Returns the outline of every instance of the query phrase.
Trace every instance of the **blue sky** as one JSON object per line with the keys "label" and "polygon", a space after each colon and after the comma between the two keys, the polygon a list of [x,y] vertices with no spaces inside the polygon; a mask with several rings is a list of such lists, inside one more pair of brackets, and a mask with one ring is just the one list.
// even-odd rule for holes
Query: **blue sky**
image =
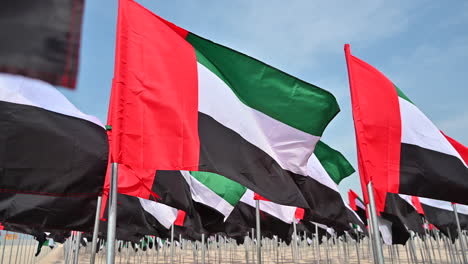
{"label": "blue sky", "polygon": [[[271,65],[332,92],[337,98],[342,111],[332,122],[325,132],[324,137],[325,142],[342,152],[357,169],[355,143],[346,66],[343,49],[344,43],[350,43],[353,54],[381,70],[389,78],[442,130],[464,144],[468,146],[468,1],[387,1],[379,0],[357,1],[263,0],[240,0],[234,1],[202,0],[198,1],[188,0],[137,0],[144,6],[168,20],[192,32],[255,57]],[[88,0],[85,7],[78,86],[75,91],[60,89],[73,103],[85,113],[95,115],[105,124],[113,72],[117,5],[117,0]],[[340,190],[344,195],[350,187],[361,193],[357,172],[340,184]]]}

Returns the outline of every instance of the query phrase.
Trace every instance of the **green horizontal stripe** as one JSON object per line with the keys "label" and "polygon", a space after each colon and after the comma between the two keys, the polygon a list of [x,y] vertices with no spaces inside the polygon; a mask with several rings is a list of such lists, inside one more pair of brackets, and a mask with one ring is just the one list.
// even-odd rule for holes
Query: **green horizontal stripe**
{"label": "green horizontal stripe", "polygon": [[351,175],[355,170],[345,157],[339,152],[330,147],[321,141],[319,141],[314,149],[314,153],[331,178],[332,178],[335,183],[338,184],[345,178]]}
{"label": "green horizontal stripe", "polygon": [[228,85],[242,102],[250,107],[292,127],[313,135],[321,136],[327,125],[340,110],[335,97],[327,91],[285,73],[253,58],[190,33],[186,39],[196,50],[197,61],[214,73]]}
{"label": "green horizontal stripe", "polygon": [[398,96],[403,99],[409,102],[414,105],[414,103],[401,91],[403,90],[400,90],[394,83],[394,86],[397,91]]}
{"label": "green horizontal stripe", "polygon": [[237,204],[245,192],[246,192],[247,188],[236,182],[229,179],[225,177],[214,173],[197,171],[191,171],[191,175],[204,185],[226,201],[233,206]]}

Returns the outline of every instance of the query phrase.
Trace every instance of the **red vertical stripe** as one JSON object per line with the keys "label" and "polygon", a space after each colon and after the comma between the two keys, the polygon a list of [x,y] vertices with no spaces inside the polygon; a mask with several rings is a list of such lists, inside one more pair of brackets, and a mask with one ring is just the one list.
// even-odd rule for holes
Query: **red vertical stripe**
{"label": "red vertical stripe", "polygon": [[[199,158],[199,145],[197,119],[198,113],[198,86],[196,58],[194,50],[190,44],[180,37],[180,32],[176,32],[158,17],[132,0],[119,0],[119,10],[114,80],[110,104],[109,123],[112,127],[111,136],[111,150],[112,162],[116,162],[127,166],[136,172],[140,170],[197,170]],[[154,173],[148,177],[154,177]]]}
{"label": "red vertical stripe", "polygon": [[358,196],[354,191],[350,189],[348,192],[348,194],[349,204],[352,210],[357,211],[356,198],[357,200]]}
{"label": "red vertical stripe", "polygon": [[179,226],[183,226],[184,224],[185,219],[186,215],[186,212],[182,210],[178,210],[178,214],[176,220],[174,221],[174,225]]}
{"label": "red vertical stripe", "polygon": [[365,62],[351,55],[349,44],[345,44],[345,52],[348,68],[352,103],[352,107],[358,151],[360,156],[359,169],[364,185],[372,180],[375,190],[376,203],[378,211],[383,211],[385,204],[385,200],[386,192],[398,192],[399,186],[399,168],[401,141],[401,123],[398,96],[395,88],[391,81],[386,78],[383,74],[373,67]]}
{"label": "red vertical stripe", "polygon": [[305,210],[302,208],[297,207],[295,213],[295,218],[299,220],[302,220],[304,218]]}
{"label": "red vertical stripe", "polygon": [[416,209],[418,213],[424,215],[424,211],[420,202],[419,198],[416,196],[411,196],[411,200],[413,205]]}

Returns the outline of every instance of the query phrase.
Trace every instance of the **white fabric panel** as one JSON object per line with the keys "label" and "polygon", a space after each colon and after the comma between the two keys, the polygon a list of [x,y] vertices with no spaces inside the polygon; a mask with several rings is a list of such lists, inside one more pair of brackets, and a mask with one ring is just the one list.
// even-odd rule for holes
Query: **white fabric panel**
{"label": "white fabric panel", "polygon": [[306,175],[307,162],[320,137],[309,134],[287,125],[268,116],[246,105],[239,100],[230,87],[202,64],[198,63],[199,105],[199,111],[210,116],[223,125],[236,132],[249,142],[261,149],[275,160],[284,169],[302,175]]}
{"label": "white fabric panel", "polygon": [[18,75],[0,73],[0,101],[13,103],[37,107],[50,111],[65,115],[82,119],[94,123],[99,126],[104,127],[102,123],[94,116],[84,114],[78,109],[63,95],[53,86],[46,82],[36,79],[29,78]]}
{"label": "white fabric panel", "polygon": [[392,230],[391,232],[392,227],[392,223],[384,218],[378,217],[379,229],[380,232],[382,236],[384,243],[388,245],[392,245]]}
{"label": "white fabric panel", "polygon": [[[295,216],[295,212],[297,207],[282,205],[277,204],[272,202],[260,200],[260,210],[265,212],[281,220],[286,223],[291,224],[294,220]],[[254,200],[254,192],[248,189],[242,197],[240,201],[245,203],[255,208],[256,206],[256,200]]]}
{"label": "white fabric panel", "polygon": [[181,172],[185,179],[190,179],[189,185],[191,190],[192,199],[197,202],[204,204],[216,210],[221,213],[225,216],[224,222],[234,209],[234,207],[229,203],[210,189],[204,185],[195,178],[187,171],[181,171]]}
{"label": "white fabric panel", "polygon": [[[419,197],[420,203],[423,204],[441,209],[451,211],[453,211],[452,203],[447,201],[439,200],[432,199],[428,198]],[[468,215],[468,206],[466,205],[461,204],[457,204],[457,212],[460,214]]]}
{"label": "white fabric panel", "polygon": [[138,198],[144,210],[146,211],[155,217],[165,228],[169,229],[176,219],[178,214],[178,210],[164,204],[149,200],[140,198]]}
{"label": "white fabric panel", "polygon": [[436,126],[414,105],[404,99],[399,98],[401,116],[402,132],[402,143],[416,145],[423,148],[443,153],[457,157],[461,162],[467,166],[459,154],[455,149],[448,141]]}
{"label": "white fabric panel", "polygon": [[337,192],[338,193],[339,191],[337,185],[331,178],[314,153],[312,155],[308,161],[307,166],[307,176],[308,176],[314,179],[324,185]]}

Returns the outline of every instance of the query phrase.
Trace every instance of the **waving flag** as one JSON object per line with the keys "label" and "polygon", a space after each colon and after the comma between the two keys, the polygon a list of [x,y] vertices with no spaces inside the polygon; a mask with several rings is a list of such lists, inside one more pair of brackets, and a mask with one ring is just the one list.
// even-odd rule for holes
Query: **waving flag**
{"label": "waving flag", "polygon": [[345,45],[345,50],[348,68],[357,145],[358,149],[359,168],[363,187],[372,179],[376,192],[376,203],[378,211],[383,211],[385,203],[386,192],[406,194],[463,203],[468,203],[468,181],[467,152],[466,147],[445,136],[403,92],[385,76],[375,68],[363,61],[351,55],[349,45]]}
{"label": "waving flag", "polygon": [[[282,204],[307,207],[307,203],[291,178],[295,175],[306,176],[307,161],[327,125],[339,110],[335,97],[327,91],[298,79],[266,64],[241,53],[207,40],[160,18],[132,0],[121,0],[119,6],[115,73],[111,98],[109,120],[111,127],[111,160],[139,172],[139,178],[124,179],[137,185],[152,183],[155,170],[175,170],[206,171],[219,174],[237,182],[270,200]],[[143,198],[148,198],[151,193],[139,194]]]}

